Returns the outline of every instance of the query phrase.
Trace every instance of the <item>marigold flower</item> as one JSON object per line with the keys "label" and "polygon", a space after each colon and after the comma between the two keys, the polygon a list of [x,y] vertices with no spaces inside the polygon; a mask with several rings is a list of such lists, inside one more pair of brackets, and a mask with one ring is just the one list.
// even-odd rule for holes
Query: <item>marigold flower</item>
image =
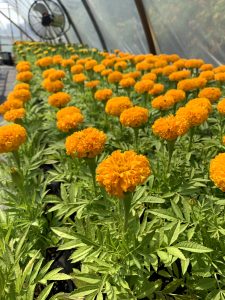
{"label": "marigold flower", "polygon": [[17,99],[12,99],[14,100],[7,100],[2,104],[0,106],[0,114],[4,114],[8,111],[12,109],[16,109],[24,107],[23,106],[23,102],[21,100]]}
{"label": "marigold flower", "polygon": [[48,77],[51,81],[55,81],[63,78],[66,76],[65,72],[62,70],[56,70],[52,72],[51,72]]}
{"label": "marigold flower", "polygon": [[154,67],[157,68],[163,68],[167,66],[168,64],[166,60],[162,59],[159,59],[154,63]]}
{"label": "marigold flower", "polygon": [[58,92],[56,93],[55,93],[48,97],[48,103],[52,106],[56,107],[60,107],[65,106],[69,101],[70,103],[71,97],[68,93],[62,92]]}
{"label": "marigold flower", "polygon": [[118,83],[123,77],[122,73],[118,71],[115,71],[111,73],[108,75],[108,82],[111,83]]}
{"label": "marigold flower", "polygon": [[48,91],[48,92],[52,92],[54,93],[58,92],[64,88],[64,86],[63,82],[59,80],[53,81],[52,81],[48,78],[46,78],[42,83],[42,87]]}
{"label": "marigold flower", "polygon": [[165,110],[169,109],[175,104],[175,100],[174,100],[173,96],[169,95],[162,95],[157,97],[152,100],[151,104],[153,108],[161,110]]}
{"label": "marigold flower", "polygon": [[225,153],[219,153],[215,158],[210,161],[210,169],[209,167],[210,178],[214,183],[221,191],[225,192]]}
{"label": "marigold flower", "polygon": [[155,83],[157,84],[154,84],[153,88],[149,91],[149,94],[154,96],[159,94],[163,93],[164,89],[164,85],[159,83]]}
{"label": "marigold flower", "polygon": [[74,106],[69,106],[64,108],[63,108],[58,111],[56,115],[57,120],[58,120],[62,118],[64,118],[64,116],[66,116],[79,113],[81,114],[81,113],[80,109]]}
{"label": "marigold flower", "polygon": [[77,65],[73,65],[71,68],[71,73],[74,74],[78,74],[83,72],[84,68],[82,64],[75,64]]}
{"label": "marigold flower", "polygon": [[98,90],[96,91],[94,96],[96,100],[101,101],[106,101],[111,97],[113,93],[111,89],[100,89],[102,90]]}
{"label": "marigold flower", "polygon": [[153,73],[148,73],[144,74],[141,78],[141,80],[149,80],[156,81],[157,77],[157,75]]}
{"label": "marigold flower", "polygon": [[220,114],[225,115],[225,98],[223,98],[217,105],[217,109]]}
{"label": "marigold flower", "polygon": [[155,68],[151,70],[152,73],[158,75],[163,73],[163,68]]}
{"label": "marigold flower", "polygon": [[26,72],[21,72],[16,75],[16,80],[24,82],[29,82],[33,77],[33,76],[32,72],[28,71],[24,71]]}
{"label": "marigold flower", "polygon": [[225,82],[225,72],[220,72],[222,73],[216,73],[214,77],[215,80],[218,81]]}
{"label": "marigold flower", "polygon": [[31,94],[29,90],[25,89],[18,89],[20,90],[15,90],[9,93],[7,99],[10,100],[18,99],[24,102],[28,101],[29,99],[30,101],[31,95]]}
{"label": "marigold flower", "polygon": [[9,122],[14,122],[19,119],[23,119],[24,117],[26,112],[24,108],[20,108],[18,109],[13,109],[6,112],[3,117],[4,117],[5,120]]}
{"label": "marigold flower", "polygon": [[112,59],[104,59],[103,61],[102,59],[102,64],[106,67],[112,67],[114,65],[114,61],[116,60]]}
{"label": "marigold flower", "polygon": [[213,69],[214,73],[225,73],[225,65],[221,65]]}
{"label": "marigold flower", "polygon": [[135,79],[131,77],[127,77],[129,78],[122,78],[124,79],[120,80],[119,85],[123,88],[129,88],[135,85]]}
{"label": "marigold flower", "polygon": [[187,119],[182,116],[178,116],[170,115],[165,117],[157,119],[152,126],[153,133],[163,139],[168,140],[174,140],[179,136],[181,136],[185,134],[189,129],[189,123]]}
{"label": "marigold flower", "polygon": [[180,70],[182,71],[177,71],[172,73],[172,74],[169,75],[169,80],[172,81],[179,81],[187,78],[191,76],[191,72],[188,70]]}
{"label": "marigold flower", "polygon": [[134,87],[134,89],[137,93],[141,94],[149,92],[153,87],[154,86],[154,82],[151,80],[140,80],[142,81],[137,82]]}
{"label": "marigold flower", "polygon": [[195,89],[199,89],[204,87],[206,85],[207,81],[205,78],[201,78],[199,77],[197,78],[193,78],[182,80],[178,83],[177,89],[180,89],[186,91],[190,91]]}
{"label": "marigold flower", "polygon": [[61,64],[62,68],[63,66],[64,68],[73,66],[75,63],[73,59],[69,58],[70,59],[62,59]]}
{"label": "marigold flower", "polygon": [[47,67],[51,65],[52,63],[53,65],[53,61],[52,57],[48,56],[49,57],[45,57],[40,59],[36,61],[35,65],[41,67]]}
{"label": "marigold flower", "polygon": [[53,58],[53,64],[58,65],[60,65],[63,59],[61,55],[54,55]]}
{"label": "marigold flower", "polygon": [[105,69],[107,70],[103,70],[101,73],[102,76],[107,76],[113,72],[113,70],[111,69]]}
{"label": "marigold flower", "polygon": [[200,70],[203,71],[209,71],[213,70],[213,65],[211,64],[203,64],[202,66],[201,64]]}
{"label": "marigold flower", "polygon": [[85,69],[88,70],[92,70],[94,66],[96,66],[98,64],[96,60],[92,59],[88,61],[85,63]]}
{"label": "marigold flower", "polygon": [[62,117],[58,118],[57,125],[58,129],[63,132],[68,132],[72,129],[74,129],[78,127],[78,125],[82,123],[84,119],[84,116],[80,113],[75,113],[71,114],[65,115]]}
{"label": "marigold flower", "polygon": [[207,110],[209,114],[212,110],[212,105],[208,98],[207,98],[201,97],[203,98],[196,98],[189,100],[189,101],[186,105],[186,107],[192,108],[190,107],[197,106],[202,107],[206,109],[207,109]]}
{"label": "marigold flower", "polygon": [[198,97],[208,98],[210,101],[212,103],[216,101],[221,97],[222,93],[220,89],[215,87],[207,87],[203,89],[199,92]]}
{"label": "marigold flower", "polygon": [[168,97],[168,95],[173,97],[175,103],[185,100],[186,95],[184,91],[183,90],[171,89],[167,91],[165,95],[167,95]]}
{"label": "marigold flower", "polygon": [[102,64],[99,64],[93,67],[93,71],[97,73],[100,73],[105,70],[106,67]]}
{"label": "marigold flower", "polygon": [[205,62],[201,59],[188,59],[190,60],[186,60],[185,65],[186,68],[200,68],[204,63]]}
{"label": "marigold flower", "polygon": [[199,105],[191,105],[193,106],[183,107],[179,108],[176,113],[176,116],[181,117],[187,120],[188,120],[189,124],[190,127],[197,126],[201,125],[203,122],[207,120],[209,113],[207,109],[208,108],[202,107]]}
{"label": "marigold flower", "polygon": [[87,81],[87,77],[82,73],[78,74],[75,74],[73,77],[73,81],[77,83],[83,83],[86,79]]}
{"label": "marigold flower", "polygon": [[122,154],[120,150],[115,151],[107,158],[99,164],[96,170],[96,179],[99,184],[104,187],[109,194],[120,198],[124,198],[124,193],[129,192],[133,192],[138,185],[143,184],[151,173],[150,164],[148,160],[145,156],[136,154],[134,151],[126,151]]}
{"label": "marigold flower", "polygon": [[74,133],[70,136],[66,138],[66,143],[65,143],[67,154],[73,157],[84,158],[93,158],[100,154],[103,151],[107,137],[105,133],[95,128],[86,128],[86,129]]}
{"label": "marigold flower", "polygon": [[29,64],[19,63],[18,63],[16,67],[17,72],[21,72],[30,71],[30,65]]}
{"label": "marigold flower", "polygon": [[18,150],[18,149],[22,143],[23,144],[26,140],[27,134],[25,128],[17,124],[12,124],[8,125],[2,126],[0,128],[0,153],[5,153],[14,151]]}
{"label": "marigold flower", "polygon": [[91,88],[92,89],[97,87],[100,83],[100,81],[98,80],[92,80],[94,81],[89,81],[85,83],[85,85],[87,88]]}
{"label": "marigold flower", "polygon": [[135,127],[140,127],[146,123],[147,123],[149,115],[149,113],[148,109],[142,107],[136,106],[124,110],[121,114],[120,117],[120,121],[123,126],[128,127],[137,128]]}
{"label": "marigold flower", "polygon": [[128,97],[114,97],[107,101],[105,109],[106,113],[110,115],[117,116],[119,117],[122,112],[126,109],[127,109],[133,106],[132,102],[131,101]]}
{"label": "marigold flower", "polygon": [[56,71],[56,69],[52,68],[45,70],[42,72],[42,78],[48,78],[50,74]]}
{"label": "marigold flower", "polygon": [[22,89],[25,90],[23,89],[29,90],[30,89],[30,85],[26,83],[18,83],[20,84],[16,84],[14,88],[14,90],[18,90]]}
{"label": "marigold flower", "polygon": [[114,69],[117,70],[125,70],[127,67],[127,63],[124,61],[120,61],[116,63],[115,62]]}
{"label": "marigold flower", "polygon": [[177,71],[177,67],[173,65],[170,65],[163,68],[163,74],[164,76],[168,76],[173,73]]}
{"label": "marigold flower", "polygon": [[215,74],[214,76],[214,72],[209,70],[210,71],[202,71],[199,76],[201,78],[205,78],[207,81],[214,80]]}

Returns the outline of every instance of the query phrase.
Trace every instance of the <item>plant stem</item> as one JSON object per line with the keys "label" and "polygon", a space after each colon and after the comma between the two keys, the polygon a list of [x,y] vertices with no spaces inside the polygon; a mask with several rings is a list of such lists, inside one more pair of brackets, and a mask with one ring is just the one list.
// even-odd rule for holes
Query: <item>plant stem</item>
{"label": "plant stem", "polygon": [[219,119],[220,133],[220,142],[222,142],[223,136],[223,118],[221,114],[219,114]]}
{"label": "plant stem", "polygon": [[138,137],[139,132],[139,128],[133,128],[134,132],[135,147],[136,152],[140,151],[139,150]]}
{"label": "plant stem", "polygon": [[190,152],[192,147],[194,133],[195,131],[195,127],[192,127],[190,130],[190,137],[188,149],[188,152]]}
{"label": "plant stem", "polygon": [[166,172],[167,174],[170,170],[170,167],[173,153],[176,140],[171,140],[173,141],[167,141],[168,158],[168,163]]}
{"label": "plant stem", "polygon": [[12,151],[13,156],[14,158],[14,162],[15,160],[16,165],[20,171],[20,159],[18,151]]}
{"label": "plant stem", "polygon": [[96,167],[96,163],[95,158],[88,158],[86,159],[85,159],[88,165],[90,172],[92,176],[93,184],[95,194],[96,196],[96,177],[95,179],[96,172],[95,174]]}
{"label": "plant stem", "polygon": [[126,193],[124,198],[121,200],[123,204],[124,221],[124,232],[127,232],[128,226],[128,224],[130,212],[132,197],[132,193],[128,192],[129,193]]}

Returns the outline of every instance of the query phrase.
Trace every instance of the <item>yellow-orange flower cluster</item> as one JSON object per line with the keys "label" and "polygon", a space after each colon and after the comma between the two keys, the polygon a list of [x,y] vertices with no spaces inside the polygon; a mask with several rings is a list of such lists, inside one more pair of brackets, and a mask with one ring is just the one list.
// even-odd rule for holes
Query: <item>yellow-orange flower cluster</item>
{"label": "yellow-orange flower cluster", "polygon": [[215,87],[207,87],[203,89],[199,92],[198,96],[200,97],[207,98],[210,100],[211,104],[212,103],[216,101],[221,97],[222,93],[220,89]]}
{"label": "yellow-orange flower cluster", "polygon": [[103,151],[107,137],[105,133],[95,128],[86,128],[86,129],[74,133],[70,136],[66,138],[66,143],[65,143],[67,154],[73,157],[84,158],[93,158],[100,154]]}
{"label": "yellow-orange flower cluster", "polygon": [[48,91],[49,92],[55,93],[61,91],[64,87],[64,85],[62,81],[58,80],[52,81],[48,78],[46,78],[42,83],[42,87]]}
{"label": "yellow-orange flower cluster", "polygon": [[153,133],[163,139],[168,140],[174,140],[179,136],[181,136],[185,134],[189,129],[189,124],[188,120],[182,117],[170,115],[165,117],[157,119],[152,126]]}
{"label": "yellow-orange flower cluster", "polygon": [[69,107],[66,107],[58,111],[56,115],[57,121],[57,126],[59,130],[64,132],[68,132],[72,129],[76,129],[78,126],[78,125],[82,123],[84,119],[84,116],[81,114],[80,109],[77,108],[73,106]]}
{"label": "yellow-orange flower cluster", "polygon": [[123,88],[129,88],[135,85],[135,79],[131,77],[127,77],[129,78],[122,78],[124,79],[120,80],[119,85]]}
{"label": "yellow-orange flower cluster", "polygon": [[23,119],[24,117],[26,112],[24,108],[20,108],[18,109],[14,109],[7,111],[4,115],[4,119],[9,122],[14,122],[18,120],[19,119]]}
{"label": "yellow-orange flower cluster", "polygon": [[106,113],[110,115],[117,116],[119,117],[120,115],[124,110],[129,108],[133,106],[132,102],[131,101],[128,97],[115,97],[108,100],[108,101],[105,108]]}
{"label": "yellow-orange flower cluster", "polygon": [[117,71],[113,71],[115,72],[111,72],[108,76],[108,82],[111,83],[119,83],[120,80],[122,80],[123,76],[121,72]]}
{"label": "yellow-orange flower cluster", "polygon": [[9,125],[1,126],[0,129],[0,153],[5,153],[15,151],[17,151],[21,144],[23,144],[26,140],[27,134],[25,128],[17,124],[11,124]]}
{"label": "yellow-orange flower cluster", "polygon": [[217,104],[217,108],[218,112],[222,115],[225,115],[225,99],[223,99]]}
{"label": "yellow-orange flower cluster", "polygon": [[135,127],[140,127],[147,123],[149,115],[149,113],[148,109],[142,107],[136,106],[127,109],[122,112],[120,116],[120,121],[123,126],[128,127],[137,128]]}
{"label": "yellow-orange flower cluster", "polygon": [[73,77],[73,81],[77,83],[83,83],[86,79],[87,81],[87,77],[82,73],[78,73],[80,74],[75,74]]}
{"label": "yellow-orange flower cluster", "polygon": [[210,164],[210,168],[209,170],[210,174],[210,178],[214,183],[221,191],[225,192],[225,153],[219,153],[215,158],[211,160]]}
{"label": "yellow-orange flower cluster", "polygon": [[185,91],[190,91],[195,89],[199,89],[204,87],[206,85],[207,81],[205,78],[197,77],[199,78],[193,78],[181,80],[178,84],[177,88],[182,90]]}
{"label": "yellow-orange flower cluster", "polygon": [[102,90],[98,90],[96,91],[94,96],[96,100],[101,101],[107,101],[111,97],[113,93],[111,89],[100,89]]}
{"label": "yellow-orange flower cluster", "polygon": [[154,82],[151,80],[144,79],[146,80],[142,80],[136,83],[134,87],[135,91],[140,94],[146,93],[150,91],[153,87],[154,86]]}
{"label": "yellow-orange flower cluster", "polygon": [[153,108],[161,110],[165,110],[169,109],[175,104],[174,97],[170,95],[165,95],[167,94],[163,95],[157,97],[152,100],[151,104]]}
{"label": "yellow-orange flower cluster", "polygon": [[26,101],[30,100],[31,96],[31,94],[29,90],[25,89],[18,89],[20,90],[15,90],[9,93],[7,99],[10,100],[18,99],[22,101],[22,102],[26,102]]}
{"label": "yellow-orange flower cluster", "polygon": [[23,71],[25,72],[21,72],[16,75],[16,80],[24,82],[29,82],[33,77],[33,76],[32,72],[28,71]]}
{"label": "yellow-orange flower cluster", "polygon": [[48,56],[50,57],[45,57],[38,60],[37,60],[35,64],[36,64],[36,66],[42,67],[40,68],[51,66],[49,65],[53,64],[53,60],[52,57]]}
{"label": "yellow-orange flower cluster", "polygon": [[124,193],[129,192],[133,192],[138,185],[143,184],[151,173],[150,164],[148,160],[145,156],[136,154],[134,151],[126,151],[122,154],[120,150],[115,151],[107,158],[99,164],[96,170],[96,179],[99,184],[104,187],[109,194],[120,198],[124,198]]}
{"label": "yellow-orange flower cluster", "polygon": [[70,103],[71,97],[68,93],[62,92],[58,92],[56,93],[55,93],[48,97],[48,103],[52,106],[57,107],[61,107],[65,106],[69,101]]}

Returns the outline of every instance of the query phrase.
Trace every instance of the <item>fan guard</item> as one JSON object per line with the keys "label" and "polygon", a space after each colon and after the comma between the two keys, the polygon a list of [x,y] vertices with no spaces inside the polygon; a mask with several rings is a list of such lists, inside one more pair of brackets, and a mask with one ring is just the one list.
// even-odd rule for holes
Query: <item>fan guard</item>
{"label": "fan guard", "polygon": [[35,33],[37,35],[42,39],[49,40],[58,38],[66,32],[69,28],[69,23],[65,13],[63,9],[59,4],[52,0],[36,0],[31,6],[28,13],[28,17],[29,23],[32,29]]}

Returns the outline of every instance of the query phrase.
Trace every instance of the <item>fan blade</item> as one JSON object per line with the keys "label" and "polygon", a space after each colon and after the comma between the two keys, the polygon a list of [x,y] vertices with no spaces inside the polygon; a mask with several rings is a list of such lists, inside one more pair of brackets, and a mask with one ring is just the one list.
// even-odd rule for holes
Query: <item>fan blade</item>
{"label": "fan blade", "polygon": [[48,9],[45,5],[41,3],[38,3],[33,6],[33,10],[38,12],[42,14],[43,15],[45,13],[49,14],[48,13]]}

